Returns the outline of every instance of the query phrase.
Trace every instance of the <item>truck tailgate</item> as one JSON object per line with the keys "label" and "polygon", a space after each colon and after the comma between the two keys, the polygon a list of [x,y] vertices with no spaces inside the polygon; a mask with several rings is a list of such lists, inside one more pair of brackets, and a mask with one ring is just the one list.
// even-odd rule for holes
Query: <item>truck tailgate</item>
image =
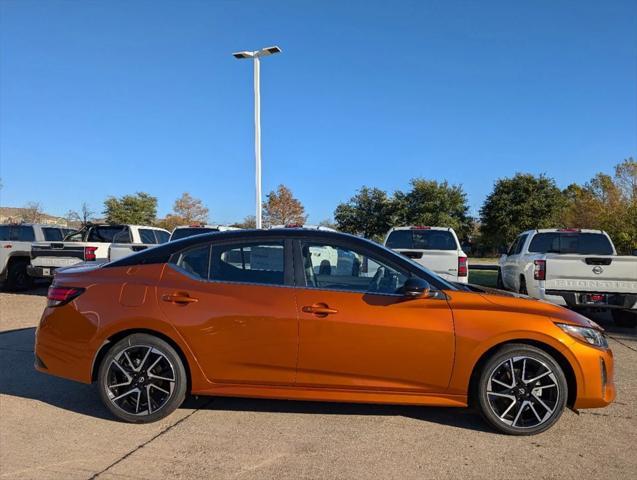
{"label": "truck tailgate", "polygon": [[108,253],[108,244],[77,242],[38,242],[31,245],[31,262],[33,266],[46,267],[60,267],[73,265],[85,261],[85,247],[90,246],[96,247],[95,254],[97,259],[106,258]]}
{"label": "truck tailgate", "polygon": [[546,254],[546,271],[545,290],[584,291],[606,293],[637,293],[637,257],[632,256],[610,256],[563,254]]}
{"label": "truck tailgate", "polygon": [[395,249],[395,251],[403,255],[424,266],[434,272],[446,278],[456,279],[458,270],[458,259],[459,255],[456,250],[431,250],[401,249]]}

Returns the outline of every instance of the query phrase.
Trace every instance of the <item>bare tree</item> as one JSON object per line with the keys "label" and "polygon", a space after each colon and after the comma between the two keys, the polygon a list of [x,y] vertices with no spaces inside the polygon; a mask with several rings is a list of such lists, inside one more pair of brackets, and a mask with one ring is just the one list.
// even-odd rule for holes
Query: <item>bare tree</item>
{"label": "bare tree", "polygon": [[22,215],[22,220],[27,223],[40,223],[42,220],[44,214],[43,213],[41,203],[33,201],[27,203],[24,208],[24,211]]}
{"label": "bare tree", "polygon": [[90,223],[94,218],[94,211],[92,211],[87,203],[83,201],[80,211],[69,210],[66,216],[67,220],[70,224],[79,224],[79,226],[83,227]]}

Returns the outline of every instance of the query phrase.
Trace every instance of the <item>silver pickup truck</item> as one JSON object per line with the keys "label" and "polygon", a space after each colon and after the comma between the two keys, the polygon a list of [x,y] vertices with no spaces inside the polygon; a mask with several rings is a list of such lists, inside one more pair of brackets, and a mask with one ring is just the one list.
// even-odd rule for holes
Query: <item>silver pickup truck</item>
{"label": "silver pickup truck", "polygon": [[609,309],[617,325],[634,327],[637,323],[637,256],[618,256],[608,233],[598,230],[570,229],[541,229],[522,232],[500,260],[499,286],[537,298],[573,308],[600,308]]}
{"label": "silver pickup truck", "polygon": [[63,241],[39,242],[31,244],[31,264],[26,271],[30,276],[38,278],[51,278],[57,268],[61,268],[76,265],[83,262],[93,262],[102,263],[121,258],[125,256],[168,241],[170,233],[163,229],[156,227],[133,225],[91,224],[79,231],[65,237]]}

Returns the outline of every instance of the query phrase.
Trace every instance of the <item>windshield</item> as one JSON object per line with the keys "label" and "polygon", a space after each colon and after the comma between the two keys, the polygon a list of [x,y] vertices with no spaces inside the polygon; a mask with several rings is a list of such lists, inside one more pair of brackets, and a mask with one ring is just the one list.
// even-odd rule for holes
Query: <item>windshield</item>
{"label": "windshield", "polygon": [[411,230],[395,230],[390,233],[386,242],[386,247],[394,249],[407,249],[430,250],[458,250],[458,245],[453,235],[450,231],[444,230],[434,230],[415,229]]}
{"label": "windshield", "polygon": [[529,252],[536,253],[580,254],[585,255],[593,254],[596,255],[610,255],[614,254],[612,245],[609,239],[604,234],[598,233],[562,232],[550,232],[536,234],[529,245]]}
{"label": "windshield", "polygon": [[170,239],[172,241],[192,236],[197,235],[203,234],[211,232],[216,232],[220,229],[209,227],[211,228],[201,227],[193,227],[191,228],[179,228],[174,230]]}

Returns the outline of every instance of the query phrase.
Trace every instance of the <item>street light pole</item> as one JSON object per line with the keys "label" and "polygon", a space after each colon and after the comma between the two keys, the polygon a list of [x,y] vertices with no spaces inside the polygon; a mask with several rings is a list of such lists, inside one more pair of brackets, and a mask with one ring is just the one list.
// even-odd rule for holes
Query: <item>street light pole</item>
{"label": "street light pole", "polygon": [[262,193],[261,182],[261,136],[260,113],[260,61],[258,56],[254,56],[254,111],[255,133],[255,177],[256,199],[256,212],[255,216],[257,229],[262,229],[262,202],[261,197]]}
{"label": "street light pole", "polygon": [[256,210],[255,217],[257,230],[262,228],[262,202],[261,197],[262,193],[261,184],[261,136],[260,113],[260,58],[264,56],[280,53],[281,49],[277,46],[274,46],[255,51],[245,51],[233,53],[233,56],[238,59],[252,58],[254,69],[254,111],[255,133],[255,178],[256,200]]}

